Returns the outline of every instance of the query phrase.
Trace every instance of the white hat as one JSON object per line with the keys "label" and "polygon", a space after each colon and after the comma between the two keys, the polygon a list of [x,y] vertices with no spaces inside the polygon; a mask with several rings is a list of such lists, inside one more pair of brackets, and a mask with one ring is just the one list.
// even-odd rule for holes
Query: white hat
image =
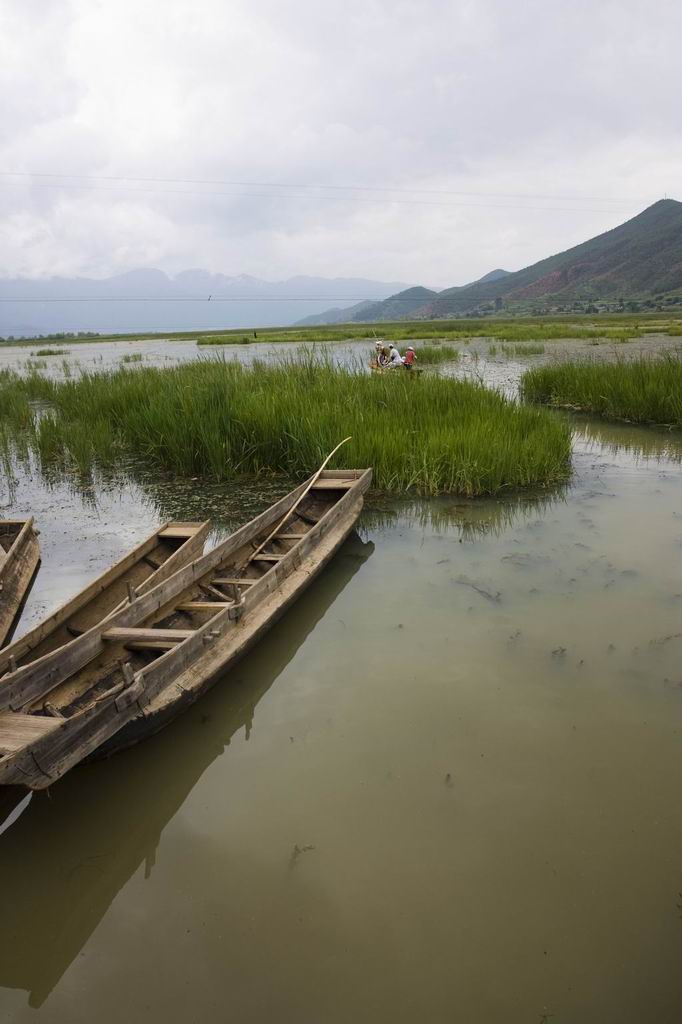
{"label": "white hat", "polygon": [[414,351],[414,350],[413,346],[410,345],[407,347],[408,351]]}

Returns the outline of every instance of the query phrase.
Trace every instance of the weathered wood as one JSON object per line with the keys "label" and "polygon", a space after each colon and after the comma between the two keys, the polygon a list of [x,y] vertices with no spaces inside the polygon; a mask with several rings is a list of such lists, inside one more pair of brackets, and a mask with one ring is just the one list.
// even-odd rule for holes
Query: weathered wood
{"label": "weathered wood", "polygon": [[102,639],[106,641],[119,642],[153,640],[181,641],[192,635],[195,630],[171,629],[153,628],[149,629],[141,628],[124,628],[114,627],[105,630],[102,634]]}
{"label": "weathered wood", "polygon": [[229,607],[235,602],[227,601],[219,601],[192,601],[180,603],[176,606],[179,611],[193,612],[218,611],[224,608]]}
{"label": "weathered wood", "polygon": [[281,553],[267,553],[261,552],[261,553],[254,555],[252,561],[272,562],[273,563],[280,561],[285,555]]}
{"label": "weathered wood", "polygon": [[[138,593],[145,593],[201,554],[210,523],[206,522],[194,524],[195,532],[183,543],[169,541],[159,542],[158,532],[176,524],[167,523],[154,532],[122,559],[103,573],[70,600],[0,653],[0,677],[9,665],[9,660],[12,656],[21,667],[63,648],[72,639],[74,629],[81,635],[112,612],[125,597],[124,577],[134,576],[138,580],[137,587]],[[92,621],[82,622],[80,618],[88,616],[90,608]],[[148,566],[154,571],[142,570],[137,567]]]}
{"label": "weathered wood", "polygon": [[260,580],[250,578],[232,577],[218,577],[213,579],[213,583],[220,585],[253,586]]}
{"label": "weathered wood", "polygon": [[[317,524],[257,580],[234,579],[239,586],[248,585],[239,606],[226,601],[197,630],[154,629],[155,622],[172,623],[180,605],[192,604],[205,579],[233,579],[215,571],[238,563],[241,553],[254,535],[265,535],[270,525],[292,502],[291,494],[261,516],[256,531],[252,522],[214,549],[117,612],[72,645],[83,649],[99,645],[92,668],[87,660],[67,685],[69,695],[87,694],[87,687],[100,681],[90,706],[84,705],[81,696],[65,721],[57,722],[60,731],[0,759],[0,784],[20,782],[33,788],[45,787],[133,720],[145,714],[157,697],[167,692],[169,700],[180,700],[186,683],[196,681],[190,692],[191,700],[208,684],[204,669],[228,664],[274,621],[328,560],[357,520],[372,471],[357,476],[357,486],[339,497],[331,492],[324,513],[319,499],[314,503],[320,514]],[[102,695],[101,681],[111,677],[111,666],[115,668],[116,645],[108,661],[102,636],[114,630],[113,639],[122,642],[122,636],[157,636],[181,632],[189,635],[135,674],[133,683],[118,684]],[[61,687],[51,699],[59,707]]]}
{"label": "weathered wood", "polygon": [[[0,648],[5,643],[14,626],[35,574],[40,559],[38,542],[32,518],[22,521],[8,520],[0,521],[0,531],[5,543],[0,548],[3,552],[3,558],[0,567]],[[0,675],[7,662],[0,661]]]}
{"label": "weathered wood", "polygon": [[176,525],[177,526],[169,526],[159,531],[158,535],[160,539],[182,539],[192,537],[195,531],[189,527]]}
{"label": "weathered wood", "polygon": [[60,727],[60,721],[50,717],[19,714],[1,714],[0,719],[0,752],[4,754],[16,751]]}
{"label": "weathered wood", "polygon": [[324,478],[319,480],[312,486],[312,490],[333,490],[346,489],[354,486],[356,480],[342,479],[328,479]]}

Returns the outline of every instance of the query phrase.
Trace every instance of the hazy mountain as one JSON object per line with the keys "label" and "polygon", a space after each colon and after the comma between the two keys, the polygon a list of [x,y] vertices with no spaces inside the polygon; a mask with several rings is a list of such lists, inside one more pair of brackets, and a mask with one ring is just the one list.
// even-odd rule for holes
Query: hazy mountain
{"label": "hazy mountain", "polygon": [[294,326],[306,327],[311,326],[329,325],[349,322],[377,304],[369,300],[364,300],[351,306],[343,307],[335,307],[318,314],[314,314],[297,321]]}
{"label": "hazy mountain", "polygon": [[590,301],[641,298],[682,288],[682,203],[672,200],[661,200],[618,227],[531,266],[493,281],[480,281],[464,289],[454,288],[441,291],[435,300],[416,311],[416,315],[440,317],[472,311],[487,304],[513,308],[540,300],[543,306],[580,299]]}
{"label": "hazy mountain", "polygon": [[198,269],[186,270],[172,277],[157,269],[140,269],[99,280],[88,278],[0,279],[0,337],[92,330],[100,332],[194,330],[239,327],[288,325],[306,315],[321,313],[333,301],[340,309],[383,299],[406,286],[401,282],[382,282],[359,278],[333,278],[298,276],[282,281],[270,282],[246,275],[231,277]]}
{"label": "hazy mountain", "polygon": [[[430,307],[432,303],[436,301],[441,293],[434,290],[422,287],[413,287],[390,296],[383,301],[374,303],[353,315],[353,321],[372,322],[398,320],[421,316],[421,311]],[[499,269],[492,271],[479,280],[476,284],[489,281],[499,281],[510,273]],[[473,285],[465,285],[451,291],[464,291]],[[318,322],[331,322],[326,320]]]}

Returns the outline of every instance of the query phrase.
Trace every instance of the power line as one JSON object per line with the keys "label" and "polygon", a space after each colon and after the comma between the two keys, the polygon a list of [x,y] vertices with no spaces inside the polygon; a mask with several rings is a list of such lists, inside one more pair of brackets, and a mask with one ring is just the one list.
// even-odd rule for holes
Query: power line
{"label": "power line", "polygon": [[296,302],[356,302],[365,301],[378,302],[384,300],[378,299],[371,299],[366,296],[283,296],[279,295],[261,296],[218,296],[214,295],[201,297],[195,296],[143,296],[139,297],[135,296],[122,297],[121,296],[105,296],[71,297],[0,297],[0,303],[26,303],[113,302],[197,302],[205,303],[232,302],[259,302],[263,301]]}
{"label": "power line", "polygon": [[323,190],[367,192],[387,192],[416,195],[440,195],[497,198],[507,198],[558,201],[628,203],[652,201],[650,197],[638,197],[626,198],[526,193],[452,190],[448,189],[406,188],[395,186],[336,185],[330,184],[283,182],[242,181],[233,180],[112,175],[91,175],[49,172],[22,172],[0,171],[0,176],[9,177],[74,178],[87,181],[120,181],[174,184],[212,185],[234,187],[290,188]]}
{"label": "power line", "polygon": [[[260,192],[225,192],[187,189],[171,189],[119,186],[111,187],[62,183],[47,184],[31,182],[5,182],[0,183],[1,188],[15,187],[58,191],[62,190],[136,194],[157,194],[244,199],[275,199],[353,203],[368,204],[422,206],[428,206],[438,208],[469,208],[510,209],[545,212],[576,212],[576,207],[531,206],[526,204],[503,203],[442,202],[427,200],[415,200],[394,198],[330,195],[314,195],[310,193],[296,194],[277,192],[266,193]],[[582,212],[603,213],[613,213],[615,209],[599,209],[592,207],[582,208]],[[618,202],[631,203],[637,200],[618,200]]]}

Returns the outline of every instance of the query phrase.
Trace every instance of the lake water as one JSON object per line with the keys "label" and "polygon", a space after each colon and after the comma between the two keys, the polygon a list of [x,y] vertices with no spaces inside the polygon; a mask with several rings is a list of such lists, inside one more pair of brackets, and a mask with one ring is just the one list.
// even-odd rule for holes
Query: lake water
{"label": "lake water", "polygon": [[[574,478],[562,492],[472,503],[454,499],[402,502],[371,498],[354,534],[324,573],[256,649],[209,695],[157,737],[108,761],[81,767],[15,809],[0,841],[3,886],[0,967],[0,1020],[54,1024],[211,1021],[286,1022],[461,1022],[465,1024],[674,1024],[682,1002],[682,813],[678,794],[682,760],[682,445],[675,435],[575,418]],[[83,490],[76,480],[48,482],[18,469],[14,487],[0,490],[5,515],[36,514],[44,560],[20,628],[25,629],[165,518],[211,516],[225,532],[288,489],[281,481],[249,491],[246,505],[236,489],[168,479],[97,482]]]}

